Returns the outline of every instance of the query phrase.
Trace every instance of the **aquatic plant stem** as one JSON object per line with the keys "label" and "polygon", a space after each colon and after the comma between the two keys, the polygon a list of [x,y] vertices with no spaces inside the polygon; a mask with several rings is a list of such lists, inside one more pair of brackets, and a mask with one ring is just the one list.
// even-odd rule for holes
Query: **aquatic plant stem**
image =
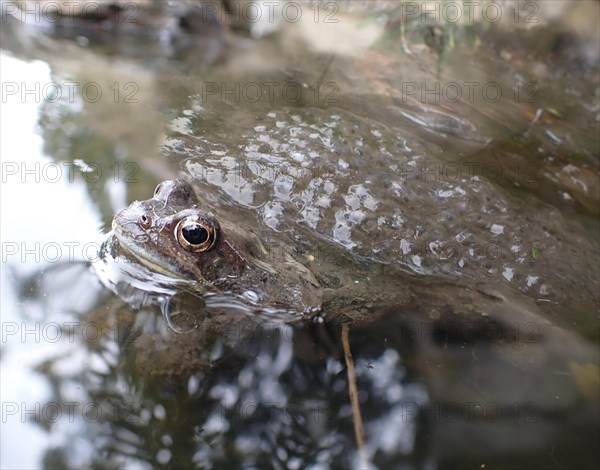
{"label": "aquatic plant stem", "polygon": [[347,371],[349,387],[349,395],[352,408],[355,437],[358,449],[361,468],[369,468],[369,465],[365,450],[364,433],[356,383],[356,378],[353,359],[349,342],[349,328],[347,324],[342,325],[342,340]]}

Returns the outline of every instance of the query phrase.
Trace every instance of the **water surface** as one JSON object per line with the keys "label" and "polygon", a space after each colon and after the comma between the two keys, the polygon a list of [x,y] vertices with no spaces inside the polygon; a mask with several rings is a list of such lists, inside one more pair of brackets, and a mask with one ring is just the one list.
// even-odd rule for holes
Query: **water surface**
{"label": "water surface", "polygon": [[[2,466],[7,468],[158,467],[345,468],[359,466],[339,323],[348,320],[369,462],[381,468],[596,468],[598,428],[598,99],[597,38],[589,35],[585,19],[598,5],[584,1],[582,9],[566,9],[560,24],[546,2],[539,4],[537,27],[480,21],[470,25],[400,23],[397,10],[367,17],[339,10],[339,23],[309,22],[283,23],[279,35],[256,39],[241,32],[205,34],[189,47],[166,47],[159,41],[100,41],[91,34],[62,32],[61,37],[15,24],[2,24],[2,90]],[[179,176],[191,177],[207,202],[223,216],[244,221],[322,271],[321,282],[356,281],[356,312],[327,310],[314,321],[292,325],[250,317],[194,320],[187,333],[174,332],[154,305],[135,309],[103,287],[91,265],[114,214],[135,199],[148,199],[159,181]],[[449,234],[428,229],[444,219],[446,230],[466,223],[465,233],[476,233],[477,214],[491,227],[481,246],[501,249],[470,255],[466,244],[463,267],[457,253],[442,250]],[[507,228],[522,229],[523,246],[512,252]],[[480,214],[460,212],[481,191]],[[485,284],[485,295],[456,286]],[[552,258],[540,249],[561,242]],[[553,279],[545,288],[534,277]],[[481,308],[485,315],[460,317]],[[576,279],[571,288],[561,278]]]}

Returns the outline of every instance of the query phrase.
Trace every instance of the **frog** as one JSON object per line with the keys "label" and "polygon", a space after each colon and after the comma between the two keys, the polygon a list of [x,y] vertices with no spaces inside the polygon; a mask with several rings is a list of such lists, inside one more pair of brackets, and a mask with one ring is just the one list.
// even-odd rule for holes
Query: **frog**
{"label": "frog", "polygon": [[119,245],[122,253],[136,264],[184,286],[193,291],[202,293],[210,305],[224,300],[223,294],[228,295],[229,305],[243,305],[255,313],[289,314],[290,319],[310,316],[321,310],[322,288],[312,272],[285,250],[267,249],[252,228],[217,217],[202,205],[191,184],[183,179],[162,181],[156,188],[153,197],[145,201],[136,201],[115,216],[112,223],[111,242]]}

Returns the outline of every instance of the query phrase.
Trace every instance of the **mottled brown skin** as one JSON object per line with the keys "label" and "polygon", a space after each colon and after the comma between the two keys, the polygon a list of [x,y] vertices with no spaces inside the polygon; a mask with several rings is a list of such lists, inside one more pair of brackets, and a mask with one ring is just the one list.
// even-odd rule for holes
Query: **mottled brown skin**
{"label": "mottled brown skin", "polygon": [[[198,290],[230,294],[248,301],[250,306],[287,310],[303,314],[315,313],[321,309],[321,287],[310,271],[283,250],[274,250],[267,252],[260,239],[249,229],[217,219],[214,215],[200,208],[198,198],[191,185],[182,179],[163,182],[157,187],[153,198],[145,201],[136,201],[115,216],[112,225],[115,237],[120,246],[144,266],[154,271],[172,278],[197,281]],[[181,221],[199,221],[212,232],[215,241],[206,250],[194,251],[185,246],[178,234],[177,228]]]}

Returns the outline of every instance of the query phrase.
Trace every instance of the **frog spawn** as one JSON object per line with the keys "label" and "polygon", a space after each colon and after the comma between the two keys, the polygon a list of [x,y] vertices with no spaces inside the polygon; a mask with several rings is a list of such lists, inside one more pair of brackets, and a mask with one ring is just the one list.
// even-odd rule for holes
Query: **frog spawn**
{"label": "frog spawn", "polygon": [[[307,226],[326,247],[314,249],[322,253],[333,242],[361,257],[400,268],[420,275],[447,276],[478,280],[484,278],[509,285],[540,301],[561,303],[564,299],[563,276],[557,273],[556,265],[568,273],[570,286],[591,294],[589,281],[582,273],[595,271],[591,266],[598,257],[598,246],[565,228],[567,223],[557,211],[533,199],[517,199],[492,182],[469,171],[469,164],[445,164],[442,148],[433,156],[429,144],[401,129],[390,129],[375,122],[344,113],[315,109],[307,112],[279,111],[269,114],[247,128],[231,129],[227,144],[188,137],[183,142],[190,151],[184,163],[186,170],[209,192],[219,190],[226,194],[231,204],[257,211],[263,225],[279,232],[293,232]],[[591,269],[581,269],[582,263]]]}

